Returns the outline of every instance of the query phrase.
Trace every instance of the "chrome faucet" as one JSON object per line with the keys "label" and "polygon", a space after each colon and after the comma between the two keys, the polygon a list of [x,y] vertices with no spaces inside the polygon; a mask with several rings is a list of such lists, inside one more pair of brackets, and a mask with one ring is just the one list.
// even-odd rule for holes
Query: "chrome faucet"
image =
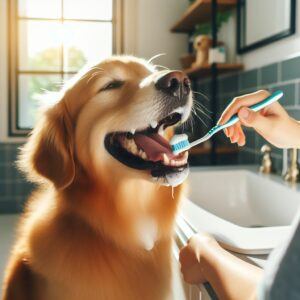
{"label": "chrome faucet", "polygon": [[[300,169],[298,161],[298,150],[294,148],[295,149],[284,150],[283,157],[283,168],[287,170],[283,170],[283,176],[284,180],[290,182],[295,183],[300,181]],[[288,152],[290,152],[290,165],[288,165],[288,161],[289,157]]]}
{"label": "chrome faucet", "polygon": [[271,151],[271,147],[268,145],[263,145],[261,149],[261,153],[263,154],[261,165],[259,169],[260,172],[266,174],[270,174],[272,171],[272,166]]}

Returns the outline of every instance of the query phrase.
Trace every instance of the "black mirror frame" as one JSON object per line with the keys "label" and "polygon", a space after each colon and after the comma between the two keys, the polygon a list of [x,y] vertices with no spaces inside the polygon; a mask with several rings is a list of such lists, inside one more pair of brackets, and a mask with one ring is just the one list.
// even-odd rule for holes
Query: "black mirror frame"
{"label": "black mirror frame", "polygon": [[242,23],[245,18],[244,19],[242,18],[244,2],[247,0],[238,0],[237,3],[237,53],[239,54],[243,54],[261,47],[265,46],[274,42],[292,35],[295,34],[296,30],[296,0],[290,0],[291,2],[290,24],[289,29],[285,30],[267,38],[266,38],[254,43],[247,46],[243,46],[242,43],[242,34],[246,34],[244,33],[245,29],[245,26],[242,27]]}

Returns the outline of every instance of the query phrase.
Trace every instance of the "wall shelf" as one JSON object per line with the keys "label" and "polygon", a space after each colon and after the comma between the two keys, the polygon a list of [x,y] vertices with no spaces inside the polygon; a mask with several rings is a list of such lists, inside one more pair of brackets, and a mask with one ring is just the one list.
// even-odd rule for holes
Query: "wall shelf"
{"label": "wall shelf", "polygon": [[[218,12],[233,9],[237,4],[239,0],[195,0],[186,10],[178,21],[170,30],[175,33],[186,33],[191,34],[197,24],[210,23],[211,27],[212,48],[216,48],[218,45]],[[209,64],[202,66],[189,67],[183,71],[192,79],[210,77],[211,79],[210,89],[211,93],[211,98],[210,107],[212,111],[212,118],[211,123],[214,124],[217,122],[217,115],[216,106],[218,102],[218,76],[221,74],[236,72],[243,69],[243,64],[216,63],[218,64]],[[218,162],[218,155],[229,154],[233,154],[238,152],[238,149],[231,147],[218,145],[216,138],[214,136],[211,140],[211,148],[196,147],[190,151],[191,155],[197,158],[197,155],[209,155],[212,166]]]}
{"label": "wall shelf", "polygon": [[[191,4],[178,22],[171,28],[171,32],[178,33],[187,33],[193,30],[195,25],[208,22],[211,20],[211,0],[197,0],[192,4]],[[228,10],[232,8],[237,5],[237,0],[218,0],[218,11],[223,11]]]}
{"label": "wall shelf", "polygon": [[[208,66],[191,67],[187,69],[183,70],[190,78],[194,79],[199,77],[203,78],[211,76],[211,65],[206,65]],[[222,74],[234,72],[238,71],[243,70],[243,64],[235,64],[223,63],[219,63],[218,65],[217,63],[218,73],[219,75]]]}

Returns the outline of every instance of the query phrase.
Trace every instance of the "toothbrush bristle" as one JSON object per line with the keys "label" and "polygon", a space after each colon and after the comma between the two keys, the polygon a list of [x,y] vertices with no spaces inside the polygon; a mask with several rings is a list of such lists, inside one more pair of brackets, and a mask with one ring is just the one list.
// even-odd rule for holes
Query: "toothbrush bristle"
{"label": "toothbrush bristle", "polygon": [[175,153],[182,152],[184,150],[189,148],[189,144],[188,140],[183,140],[185,141],[181,141],[175,144],[171,145],[172,152]]}
{"label": "toothbrush bristle", "polygon": [[189,137],[185,134],[176,134],[178,135],[174,135],[170,141],[170,143],[169,143],[171,147],[172,152],[176,155],[184,151],[189,149],[190,148],[190,144],[188,138]]}

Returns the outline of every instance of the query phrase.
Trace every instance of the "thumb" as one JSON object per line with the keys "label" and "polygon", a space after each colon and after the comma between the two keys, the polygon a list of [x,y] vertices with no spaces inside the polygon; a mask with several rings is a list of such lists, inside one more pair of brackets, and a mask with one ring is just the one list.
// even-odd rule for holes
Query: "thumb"
{"label": "thumb", "polygon": [[238,113],[239,118],[242,124],[247,127],[252,127],[257,130],[261,132],[268,132],[269,129],[271,129],[272,125],[270,120],[266,117],[262,115],[258,112],[254,112],[254,111],[246,107],[242,107]]}

